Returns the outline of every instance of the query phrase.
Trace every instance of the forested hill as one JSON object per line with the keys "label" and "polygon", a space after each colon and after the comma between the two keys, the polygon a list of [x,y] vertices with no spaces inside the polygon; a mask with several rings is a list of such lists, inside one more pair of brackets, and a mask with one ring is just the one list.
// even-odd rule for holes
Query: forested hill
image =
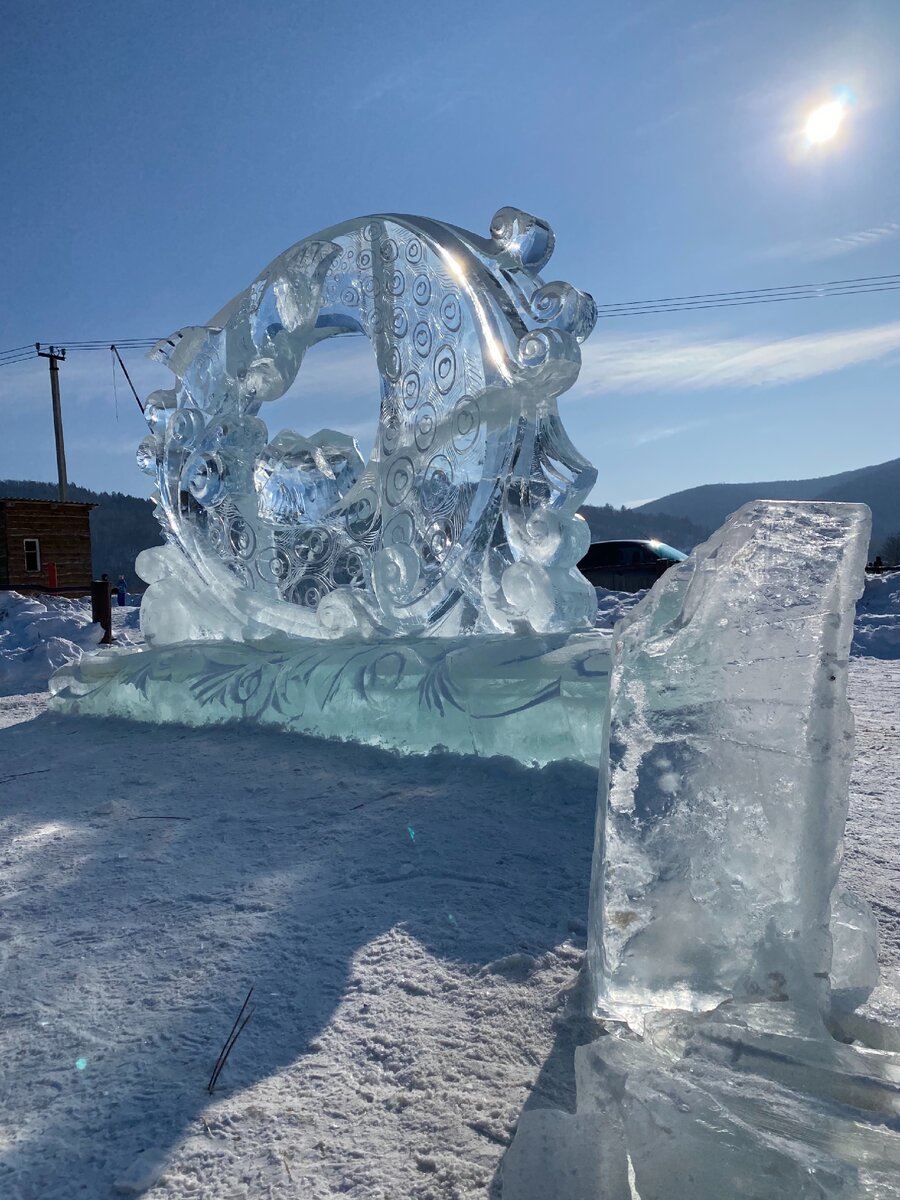
{"label": "forested hill", "polygon": [[638,507],[635,512],[642,515],[658,514],[675,515],[712,529],[721,525],[727,516],[749,500],[760,499],[854,501],[868,504],[873,514],[872,546],[875,553],[889,536],[900,531],[900,457],[887,462],[830,476],[809,479],[727,484],[708,484],[667,495]]}
{"label": "forested hill", "polygon": [[[113,580],[123,573],[131,589],[142,590],[144,585],[136,576],[134,566],[135,558],[139,552],[162,541],[160,528],[154,516],[152,503],[148,500],[116,492],[99,492],[69,484],[69,500],[95,503],[98,507],[91,512],[93,574],[97,579],[105,571]],[[55,500],[59,497],[56,484],[27,480],[0,480],[0,497]]]}
{"label": "forested hill", "polygon": [[661,513],[647,513],[639,509],[615,508],[610,505],[599,506],[585,505],[579,511],[589,524],[593,541],[628,539],[656,539],[688,553],[699,543],[707,539],[713,528],[701,526],[685,518]]}

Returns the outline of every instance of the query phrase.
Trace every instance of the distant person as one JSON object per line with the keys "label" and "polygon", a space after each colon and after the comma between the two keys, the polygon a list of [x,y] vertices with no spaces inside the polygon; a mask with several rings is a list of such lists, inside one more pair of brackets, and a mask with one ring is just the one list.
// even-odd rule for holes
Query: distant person
{"label": "distant person", "polygon": [[115,588],[117,599],[118,606],[125,606],[127,595],[127,584],[123,575],[120,575],[117,581]]}
{"label": "distant person", "polygon": [[873,561],[872,568],[875,573],[882,573],[884,569],[883,561],[880,555],[877,555]]}

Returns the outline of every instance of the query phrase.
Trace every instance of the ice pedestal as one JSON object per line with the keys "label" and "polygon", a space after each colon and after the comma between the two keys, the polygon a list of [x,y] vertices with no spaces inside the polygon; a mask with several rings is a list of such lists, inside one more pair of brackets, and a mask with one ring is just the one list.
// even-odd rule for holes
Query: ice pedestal
{"label": "ice pedestal", "polygon": [[600,752],[599,718],[605,706],[609,675],[609,635],[591,631],[585,633],[456,638],[293,639],[273,634],[256,643],[208,641],[99,653],[61,670],[51,679],[51,708],[65,713],[124,717],[152,722],[203,725],[239,721],[419,754],[438,748],[457,753],[511,756],[524,763],[542,765],[558,759],[573,759],[596,767]]}
{"label": "ice pedestal", "polygon": [[[589,931],[589,968],[595,1013],[627,1021],[639,1030],[645,1012],[654,1008],[709,1009],[730,998],[788,1001],[813,1012],[825,1005],[831,958],[830,901],[837,882],[853,749],[853,721],[845,693],[855,603],[862,590],[871,514],[864,505],[759,501],[744,506],[686,562],[671,569],[616,629],[610,699],[608,781],[601,780]],[[862,964],[864,928],[843,923],[842,932]]]}

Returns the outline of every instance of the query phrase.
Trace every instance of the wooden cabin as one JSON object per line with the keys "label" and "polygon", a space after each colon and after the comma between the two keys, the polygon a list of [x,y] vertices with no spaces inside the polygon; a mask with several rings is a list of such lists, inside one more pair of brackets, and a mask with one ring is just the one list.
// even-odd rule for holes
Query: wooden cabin
{"label": "wooden cabin", "polygon": [[89,594],[92,576],[90,512],[96,505],[89,503],[0,497],[0,589],[45,593],[49,592],[73,596]]}

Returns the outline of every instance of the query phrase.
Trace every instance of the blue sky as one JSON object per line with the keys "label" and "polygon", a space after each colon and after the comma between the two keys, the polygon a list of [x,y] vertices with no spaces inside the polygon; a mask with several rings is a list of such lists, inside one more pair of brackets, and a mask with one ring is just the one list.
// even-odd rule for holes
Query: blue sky
{"label": "blue sky", "polygon": [[[509,203],[548,218],[557,233],[557,251],[545,274],[589,290],[600,303],[900,272],[900,6],[892,0],[784,0],[472,3],[217,0],[60,3],[5,3],[0,61],[2,180],[0,350],[30,342],[162,336],[184,324],[201,324],[292,242],[344,218],[380,211],[425,213],[484,233],[496,208]],[[810,476],[900,456],[900,291],[872,295],[601,321],[586,347],[582,378],[559,404],[572,439],[599,467],[594,500],[630,504],[703,482]],[[60,370],[70,478],[84,485],[144,493],[149,487],[132,462],[143,421],[120,378],[116,411],[109,353],[72,354]],[[376,370],[368,347],[349,339],[311,353],[291,394],[265,412],[271,428],[344,428],[369,445],[378,410]],[[0,368],[0,477],[55,478],[46,361]],[[841,86],[856,100],[835,142],[811,149],[801,136],[806,115]],[[168,385],[167,372],[133,354],[125,357],[141,392]]]}

